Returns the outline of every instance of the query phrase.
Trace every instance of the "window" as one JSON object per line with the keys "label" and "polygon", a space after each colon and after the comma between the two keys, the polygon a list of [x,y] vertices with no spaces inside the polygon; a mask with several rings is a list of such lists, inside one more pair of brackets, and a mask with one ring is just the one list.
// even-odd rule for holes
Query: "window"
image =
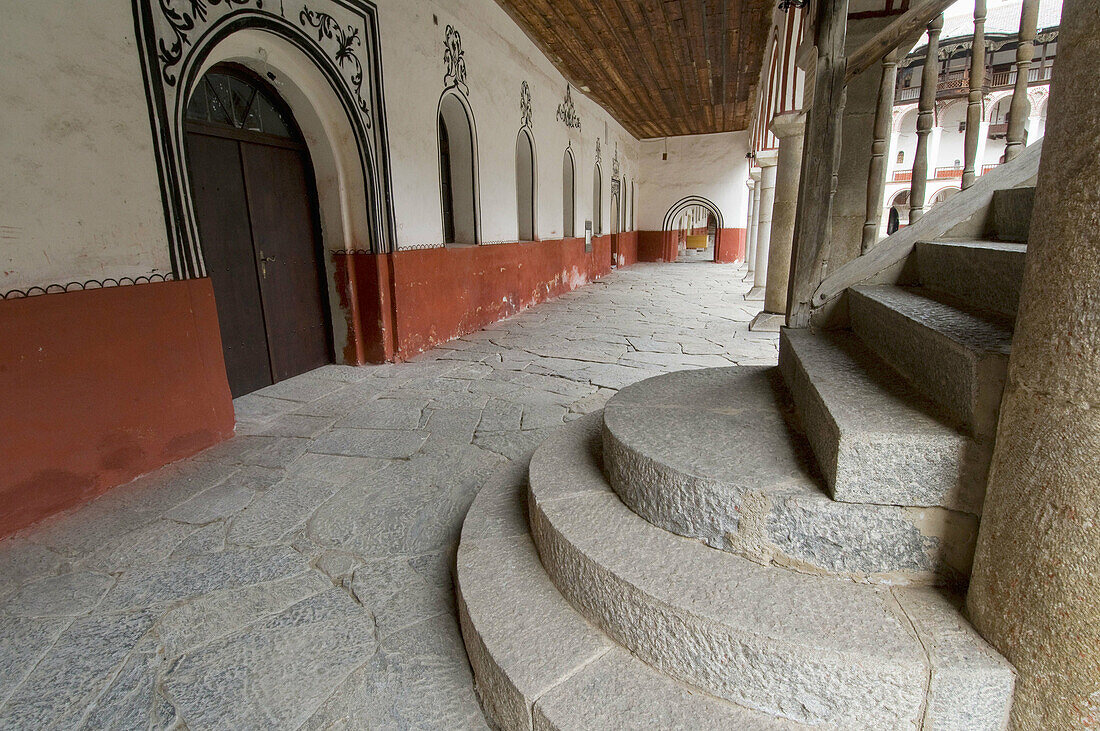
{"label": "window", "polygon": [[593,172],[593,196],[592,209],[593,231],[594,235],[602,235],[602,173],[599,164],[595,164]]}
{"label": "window", "polygon": [[567,148],[563,156],[563,236],[567,238],[575,237],[575,165],[571,150]]}
{"label": "window", "polygon": [[515,154],[518,225],[518,238],[522,241],[535,241],[536,198],[535,155],[533,140],[527,129],[522,129],[518,135]]}
{"label": "window", "polygon": [[441,200],[442,206],[444,243],[474,244],[478,242],[476,144],[471,116],[464,102],[457,93],[450,91],[445,93],[440,104],[438,122]]}

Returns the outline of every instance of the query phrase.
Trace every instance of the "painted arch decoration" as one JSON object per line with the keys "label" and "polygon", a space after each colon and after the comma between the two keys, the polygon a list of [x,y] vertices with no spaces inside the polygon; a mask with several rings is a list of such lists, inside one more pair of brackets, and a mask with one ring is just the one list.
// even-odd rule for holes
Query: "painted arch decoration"
{"label": "painted arch decoration", "polygon": [[240,30],[255,29],[276,35],[301,50],[315,65],[333,89],[347,115],[361,163],[367,201],[371,252],[382,253],[396,250],[396,245],[377,9],[370,0],[133,0],[133,8],[152,127],[174,275],[179,279],[206,276],[193,209],[185,159],[182,122],[188,98],[209,51],[222,40]]}

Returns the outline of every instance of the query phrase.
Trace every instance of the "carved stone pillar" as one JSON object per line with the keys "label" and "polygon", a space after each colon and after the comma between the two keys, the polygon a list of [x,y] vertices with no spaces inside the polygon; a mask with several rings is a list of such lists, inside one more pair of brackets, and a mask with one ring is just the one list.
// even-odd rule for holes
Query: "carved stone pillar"
{"label": "carved stone pillar", "polygon": [[753,288],[744,296],[747,301],[763,301],[767,276],[769,250],[772,226],[772,212],[774,200],[778,158],[778,151],[773,150],[757,154],[757,161],[761,169],[758,201],[756,242],[753,273]]}
{"label": "carved stone pillar", "polygon": [[753,281],[755,266],[755,260],[759,229],[759,221],[761,190],[760,182],[761,176],[761,169],[757,167],[752,167],[749,173],[754,192],[752,203],[748,243],[746,255],[747,270],[743,281]]}
{"label": "carved stone pillar", "polygon": [[780,140],[772,216],[763,311],[756,316],[750,325],[750,330],[776,331],[784,324],[787,305],[787,294],[790,271],[797,200],[801,169],[806,114],[799,112],[776,116],[770,126],[771,131]]}

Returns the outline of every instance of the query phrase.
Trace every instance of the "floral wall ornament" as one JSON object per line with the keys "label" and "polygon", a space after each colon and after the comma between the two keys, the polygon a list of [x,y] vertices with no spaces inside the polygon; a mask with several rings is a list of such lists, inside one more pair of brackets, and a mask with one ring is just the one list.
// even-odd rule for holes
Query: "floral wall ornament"
{"label": "floral wall ornament", "polygon": [[577,115],[571,95],[571,87],[567,84],[566,92],[562,103],[557,107],[557,119],[563,122],[568,128],[580,130],[581,124],[579,117]]}
{"label": "floral wall ornament", "polygon": [[601,142],[599,137],[596,138],[595,153],[595,159],[596,163],[601,163],[602,159]]}
{"label": "floral wall ornament", "polygon": [[446,88],[456,88],[465,95],[469,93],[466,81],[467,73],[461,37],[459,31],[449,24],[445,31],[445,48],[444,61],[446,68],[444,83]]}
{"label": "floral wall ornament", "polygon": [[532,107],[532,98],[529,85],[527,81],[523,81],[521,87],[520,101],[521,121],[521,127],[532,128],[532,118],[533,114]]}
{"label": "floral wall ornament", "polygon": [[185,56],[185,47],[191,45],[190,33],[207,22],[211,7],[223,5],[228,9],[249,4],[253,2],[258,10],[263,10],[263,0],[189,0],[190,11],[176,8],[172,0],[159,0],[159,9],[173,37],[170,42],[164,38],[159,39],[157,47],[157,56],[161,66],[161,74],[165,83],[173,87],[177,81],[177,74],[173,69]]}
{"label": "floral wall ornament", "polygon": [[[368,104],[362,95],[363,77],[363,66],[353,47],[362,45],[362,40],[359,35],[359,28],[348,24],[346,31],[334,17],[326,13],[312,10],[304,6],[300,14],[300,22],[303,26],[307,24],[317,29],[318,42],[335,39],[337,43],[333,58],[342,70],[346,64],[351,64],[352,72],[349,80],[355,96],[357,105],[362,112],[370,112]],[[368,116],[365,121],[370,127],[370,120]]]}
{"label": "floral wall ornament", "polygon": [[612,179],[618,179],[620,176],[620,165],[618,151],[618,146],[616,141],[615,147],[615,151],[613,159],[612,174]]}

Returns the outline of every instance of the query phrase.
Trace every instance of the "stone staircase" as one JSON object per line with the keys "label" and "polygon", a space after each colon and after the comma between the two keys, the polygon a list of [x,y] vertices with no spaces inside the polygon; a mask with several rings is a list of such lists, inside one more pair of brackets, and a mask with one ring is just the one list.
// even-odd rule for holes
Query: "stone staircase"
{"label": "stone staircase", "polygon": [[[509,474],[483,488],[466,519],[458,555],[456,579],[462,628],[482,703],[490,722],[504,729],[718,728],[1005,729],[1014,686],[1014,670],[967,622],[960,607],[971,564],[1023,271],[1024,244],[1007,241],[936,242],[918,244],[901,283],[856,286],[846,292],[848,330],[783,330],[779,368],[745,367],[683,371],[632,384],[613,397],[603,411],[570,423]],[[1008,208],[999,238],[1027,237],[1016,192],[992,206]]]}

